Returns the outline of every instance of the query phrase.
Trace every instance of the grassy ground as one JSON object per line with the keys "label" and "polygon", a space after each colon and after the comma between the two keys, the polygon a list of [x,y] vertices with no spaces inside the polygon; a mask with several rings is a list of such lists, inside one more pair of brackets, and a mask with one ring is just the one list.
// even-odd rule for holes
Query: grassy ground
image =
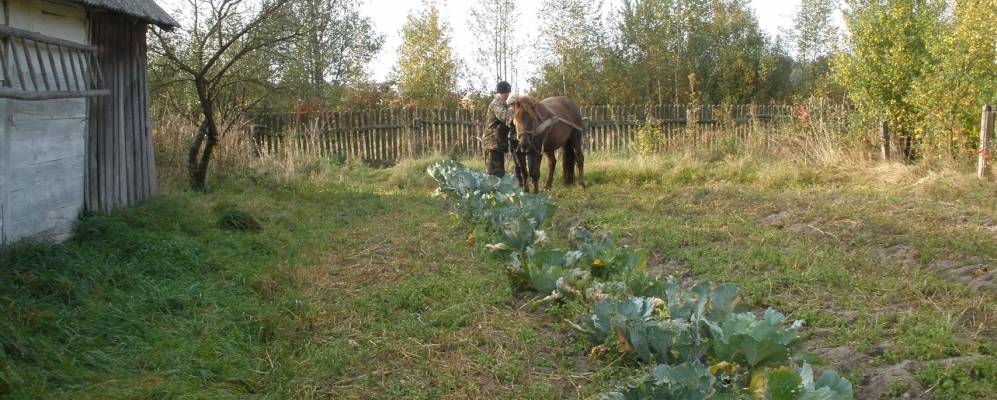
{"label": "grassy ground", "polygon": [[[571,310],[537,311],[524,306],[529,295],[511,293],[499,263],[464,241],[469,230],[449,218],[423,171],[429,159],[382,170],[327,165],[306,169],[318,175],[289,182],[264,174],[243,175],[216,182],[208,196],[176,190],[132,210],[83,219],[73,240],[58,246],[27,244],[0,253],[0,398],[348,398],[577,398],[594,394],[628,371],[619,359],[587,359],[586,348],[561,319],[574,317]],[[576,223],[613,231],[623,242],[651,250],[655,269],[692,280],[702,278],[739,283],[753,307],[772,306],[807,320],[810,350],[862,383],[862,397],[931,393],[935,398],[996,397],[997,366],[993,357],[997,298],[988,287],[995,259],[993,185],[981,185],[960,175],[934,175],[898,166],[878,170],[823,166],[803,167],[744,158],[707,160],[675,157],[644,160],[591,159],[588,170],[591,186],[587,191],[556,189],[558,237]],[[221,214],[236,208],[257,217],[265,228],[259,233],[226,231],[217,224]]]}
{"label": "grassy ground", "polygon": [[[586,379],[576,366],[582,349],[564,348],[560,321],[540,317],[514,300],[500,266],[463,242],[468,232],[450,219],[441,201],[429,197],[423,164],[398,171],[328,167],[322,178],[277,185],[264,176],[235,178],[216,184],[208,195],[176,191],[131,210],[83,219],[73,240],[61,245],[24,244],[0,253],[0,398],[25,399],[49,398],[96,399],[203,398],[554,398],[575,392]],[[265,228],[259,233],[226,231],[217,223],[222,213],[235,208],[256,216]]]}
{"label": "grassy ground", "polygon": [[848,372],[863,398],[932,395],[936,398],[997,398],[997,363],[993,356],[997,327],[997,290],[993,287],[997,257],[995,187],[958,173],[929,174],[902,165],[882,166],[801,165],[740,158],[706,160],[682,157],[623,162],[611,158],[590,162],[590,190],[559,192],[562,233],[575,223],[609,230],[626,242],[652,251],[652,263],[666,275],[737,283],[755,308],[773,307],[808,321],[809,348],[828,364]]}

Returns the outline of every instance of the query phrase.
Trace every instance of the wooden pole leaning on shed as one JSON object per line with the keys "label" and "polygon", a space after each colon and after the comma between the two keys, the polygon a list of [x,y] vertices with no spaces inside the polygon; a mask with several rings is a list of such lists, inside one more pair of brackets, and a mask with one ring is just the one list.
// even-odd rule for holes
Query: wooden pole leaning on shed
{"label": "wooden pole leaning on shed", "polygon": [[885,161],[889,161],[891,157],[891,141],[888,123],[885,121],[881,121],[880,128],[880,133],[882,144],[881,150],[883,159]]}
{"label": "wooden pole leaning on shed", "polygon": [[993,137],[994,123],[995,112],[990,104],[983,106],[981,118],[980,145],[978,156],[978,169],[977,174],[979,179],[985,179],[988,174],[988,170],[990,143]]}

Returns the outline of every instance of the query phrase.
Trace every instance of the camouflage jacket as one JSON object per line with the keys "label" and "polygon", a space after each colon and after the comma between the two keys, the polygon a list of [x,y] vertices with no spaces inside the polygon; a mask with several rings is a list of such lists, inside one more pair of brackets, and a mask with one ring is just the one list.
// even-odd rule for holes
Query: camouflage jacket
{"label": "camouflage jacket", "polygon": [[507,151],[509,134],[512,124],[512,109],[507,103],[496,95],[496,96],[490,104],[487,111],[487,130],[483,140],[483,145],[486,150],[494,150]]}

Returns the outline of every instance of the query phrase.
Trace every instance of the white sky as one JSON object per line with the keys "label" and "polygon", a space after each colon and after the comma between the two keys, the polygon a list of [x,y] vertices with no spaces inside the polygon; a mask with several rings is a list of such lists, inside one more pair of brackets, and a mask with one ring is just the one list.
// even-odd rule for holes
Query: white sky
{"label": "white sky", "polygon": [[[423,0],[362,0],[362,12],[373,20],[377,30],[385,34],[385,45],[370,67],[374,79],[383,80],[397,63],[397,50],[401,40],[400,32],[408,14],[424,5]],[[441,0],[442,5],[441,9],[443,18],[450,24],[453,32],[453,45],[458,56],[467,64],[472,66],[476,44],[474,36],[468,26],[471,6],[476,0]],[[793,14],[799,5],[800,0],[751,0],[750,4],[754,9],[762,29],[773,37],[791,26]],[[539,1],[533,0],[518,0],[517,4],[520,11],[522,26],[527,27],[536,26]],[[512,82],[516,91],[524,90],[528,78],[534,71],[521,71],[516,82]],[[156,0],[168,11],[172,13],[182,4],[180,0]],[[607,5],[612,5],[615,1],[609,0]]]}

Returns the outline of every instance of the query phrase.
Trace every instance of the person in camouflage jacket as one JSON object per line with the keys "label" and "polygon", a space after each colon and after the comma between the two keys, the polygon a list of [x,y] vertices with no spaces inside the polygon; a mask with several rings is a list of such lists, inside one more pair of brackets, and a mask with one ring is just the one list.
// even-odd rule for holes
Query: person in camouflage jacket
{"label": "person in camouflage jacket", "polygon": [[505,153],[510,150],[510,134],[513,117],[511,108],[507,103],[511,90],[511,86],[508,82],[502,81],[496,86],[496,94],[487,111],[487,130],[483,140],[483,145],[485,152],[487,174],[501,177],[505,176]]}

